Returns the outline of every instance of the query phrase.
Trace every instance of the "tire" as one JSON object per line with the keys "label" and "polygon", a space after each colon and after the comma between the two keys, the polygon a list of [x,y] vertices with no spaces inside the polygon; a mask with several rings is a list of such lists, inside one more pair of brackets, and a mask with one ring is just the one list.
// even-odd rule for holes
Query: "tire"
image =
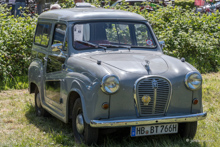
{"label": "tire", "polygon": [[182,138],[193,139],[195,136],[197,129],[197,121],[195,122],[181,123],[179,125],[179,133]]}
{"label": "tire", "polygon": [[35,91],[35,110],[36,116],[43,117],[48,117],[49,115],[49,113],[42,107],[40,98],[40,94],[38,88],[36,88]]}
{"label": "tire", "polygon": [[[84,121],[83,113],[82,108],[82,106],[80,98],[78,98],[75,102],[73,107],[72,114],[72,125],[74,136],[76,143],[80,144],[83,143],[87,145],[91,145],[96,143],[98,139],[98,130],[97,128],[93,128],[88,124]],[[78,119],[78,117],[79,117],[82,123],[80,125],[80,130],[79,127],[79,123],[77,123]],[[78,124],[78,128],[77,130],[77,126]],[[81,129],[82,128],[84,129]]]}

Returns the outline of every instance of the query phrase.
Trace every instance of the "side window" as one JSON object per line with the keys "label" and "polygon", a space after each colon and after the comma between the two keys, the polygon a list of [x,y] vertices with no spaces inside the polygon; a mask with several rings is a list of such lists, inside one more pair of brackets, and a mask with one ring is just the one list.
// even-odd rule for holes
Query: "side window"
{"label": "side window", "polygon": [[[52,45],[56,45],[57,43],[57,45],[61,44],[62,47],[64,45],[63,51],[64,49],[66,52],[67,48],[67,38],[65,44],[64,42],[66,34],[66,25],[64,24],[56,24],[54,31],[52,43]],[[59,51],[59,50],[58,48],[54,48],[54,49],[51,50],[55,52]]]}
{"label": "side window", "polygon": [[48,46],[49,41],[49,37],[51,29],[51,24],[40,24],[40,22],[37,26],[36,32],[35,35],[34,43],[40,45],[44,46]]}

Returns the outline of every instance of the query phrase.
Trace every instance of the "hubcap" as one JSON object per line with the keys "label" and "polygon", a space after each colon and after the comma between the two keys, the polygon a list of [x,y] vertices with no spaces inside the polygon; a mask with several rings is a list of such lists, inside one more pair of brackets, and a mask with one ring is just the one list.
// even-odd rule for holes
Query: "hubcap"
{"label": "hubcap", "polygon": [[78,114],[76,118],[76,126],[78,133],[82,134],[84,130],[84,123],[82,114]]}
{"label": "hubcap", "polygon": [[38,109],[39,108],[41,107],[40,98],[39,94],[37,94],[36,101]]}

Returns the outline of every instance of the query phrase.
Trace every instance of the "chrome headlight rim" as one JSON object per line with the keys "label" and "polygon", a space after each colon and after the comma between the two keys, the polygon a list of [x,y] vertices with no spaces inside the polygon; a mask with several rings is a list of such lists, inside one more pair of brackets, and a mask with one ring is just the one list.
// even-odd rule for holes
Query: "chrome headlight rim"
{"label": "chrome headlight rim", "polygon": [[[188,72],[185,77],[185,84],[187,88],[193,91],[200,89],[202,85],[202,77],[200,73],[196,71],[190,71],[192,72]],[[189,77],[193,75],[194,74],[196,74],[200,77],[201,81],[201,82],[200,86],[194,89],[190,87],[187,81],[188,81]]]}
{"label": "chrome headlight rim", "polygon": [[117,76],[112,74],[107,74],[109,75],[105,75],[102,79],[101,85],[101,89],[104,93],[109,94],[114,94],[115,93],[119,90],[120,86],[119,86],[117,90],[113,92],[108,92],[105,88],[105,83],[108,78],[113,77],[117,79],[118,83],[118,86],[120,82],[118,77]]}

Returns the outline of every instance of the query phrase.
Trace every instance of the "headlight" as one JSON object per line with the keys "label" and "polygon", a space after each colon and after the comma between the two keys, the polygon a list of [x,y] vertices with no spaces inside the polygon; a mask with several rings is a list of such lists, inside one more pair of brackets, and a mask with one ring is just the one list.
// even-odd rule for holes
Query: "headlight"
{"label": "headlight", "polygon": [[108,94],[112,94],[118,91],[119,87],[119,80],[117,76],[113,75],[108,75],[104,76],[102,80],[101,87],[102,91]]}
{"label": "headlight", "polygon": [[202,84],[202,77],[200,73],[196,72],[191,72],[187,73],[187,74],[185,78],[185,83],[188,89],[189,88],[191,90],[196,90],[200,88]]}

